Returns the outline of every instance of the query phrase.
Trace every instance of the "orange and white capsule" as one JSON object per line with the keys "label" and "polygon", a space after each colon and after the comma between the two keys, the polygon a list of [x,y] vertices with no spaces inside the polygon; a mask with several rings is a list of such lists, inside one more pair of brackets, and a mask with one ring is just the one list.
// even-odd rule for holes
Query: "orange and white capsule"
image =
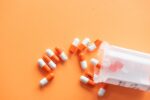
{"label": "orange and white capsule", "polygon": [[101,67],[101,65],[97,59],[93,58],[92,58],[90,62],[91,62],[92,65],[100,69]]}
{"label": "orange and white capsule", "polygon": [[87,47],[88,47],[88,51],[92,52],[93,51],[95,50],[100,46],[101,42],[101,41],[97,39],[94,43],[89,43]]}
{"label": "orange and white capsule", "polygon": [[45,56],[44,54],[43,59],[48,65],[51,69],[55,69],[56,68],[56,64],[46,55]]}
{"label": "orange and white capsule", "polygon": [[79,44],[78,48],[80,52],[84,50],[84,49],[88,47],[86,46],[90,43],[90,39],[89,38],[85,38],[81,43],[82,44]]}
{"label": "orange and white capsule", "polygon": [[83,70],[87,69],[87,61],[86,61],[83,53],[80,53],[79,56],[79,60],[82,71]]}
{"label": "orange and white capsule", "polygon": [[61,60],[65,62],[66,61],[68,60],[68,57],[65,53],[65,52],[58,48],[55,48],[56,52],[56,53],[60,58]]}
{"label": "orange and white capsule", "polygon": [[98,96],[104,96],[104,95],[106,92],[107,84],[103,83],[100,83],[99,89],[98,92]]}
{"label": "orange and white capsule", "polygon": [[54,78],[54,74],[52,73],[48,74],[47,76],[40,80],[40,86],[42,86],[42,87],[46,85],[47,83],[48,85],[48,82],[52,80]]}
{"label": "orange and white capsule", "polygon": [[47,72],[50,72],[51,70],[48,66],[43,60],[41,57],[38,61],[38,63],[41,69]]}
{"label": "orange and white capsule", "polygon": [[72,54],[76,52],[78,48],[79,42],[80,42],[79,38],[75,38],[72,43],[69,49],[69,52]]}
{"label": "orange and white capsule", "polygon": [[57,64],[59,61],[60,63],[60,60],[54,53],[51,49],[47,49],[46,52],[46,53],[49,57],[51,59]]}
{"label": "orange and white capsule", "polygon": [[88,85],[94,86],[95,85],[94,81],[84,76],[81,76],[80,79],[81,82]]}

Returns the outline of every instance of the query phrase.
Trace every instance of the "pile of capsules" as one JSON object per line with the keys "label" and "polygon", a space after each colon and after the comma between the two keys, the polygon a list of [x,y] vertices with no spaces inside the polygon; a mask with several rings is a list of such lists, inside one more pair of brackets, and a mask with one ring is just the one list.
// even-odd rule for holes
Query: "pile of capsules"
{"label": "pile of capsules", "polygon": [[[80,66],[82,71],[83,71],[83,75],[80,76],[80,82],[88,86],[94,86],[98,84],[95,84],[93,80],[94,74],[95,73],[91,72],[87,69],[88,65],[86,59],[85,60],[85,55],[89,52],[93,52],[97,50],[101,44],[102,42],[102,41],[98,39],[93,42],[91,42],[89,38],[86,38],[84,39],[80,42],[79,38],[75,38],[69,48],[69,51],[70,55],[75,55],[75,53],[78,57]],[[68,57],[64,51],[59,48],[55,48],[55,49],[54,53],[51,49],[47,49],[43,57],[38,60],[38,64],[41,70],[48,73],[46,77],[42,78],[40,81],[40,86],[42,87],[46,85],[49,81],[53,79],[54,76],[53,71],[56,67],[58,63],[67,61],[68,59]],[[105,94],[107,86],[107,84],[103,83],[101,83],[97,85],[99,85],[98,96],[103,96]],[[93,68],[95,67],[96,68],[99,70],[101,69],[101,65],[97,59],[95,58],[91,58],[90,62]]]}

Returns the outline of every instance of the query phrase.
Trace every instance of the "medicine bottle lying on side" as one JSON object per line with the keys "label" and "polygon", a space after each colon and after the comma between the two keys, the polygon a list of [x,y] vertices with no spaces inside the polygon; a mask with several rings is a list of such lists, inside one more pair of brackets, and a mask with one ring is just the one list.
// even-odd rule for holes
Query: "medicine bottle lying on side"
{"label": "medicine bottle lying on side", "polygon": [[101,67],[100,69],[94,68],[95,69],[94,76],[94,82],[97,83],[105,83],[122,86],[125,87],[137,89],[141,90],[148,91],[150,90],[150,54],[144,53],[137,51],[124,48],[112,45],[106,42],[102,42],[98,51],[98,53],[97,57],[101,65]]}

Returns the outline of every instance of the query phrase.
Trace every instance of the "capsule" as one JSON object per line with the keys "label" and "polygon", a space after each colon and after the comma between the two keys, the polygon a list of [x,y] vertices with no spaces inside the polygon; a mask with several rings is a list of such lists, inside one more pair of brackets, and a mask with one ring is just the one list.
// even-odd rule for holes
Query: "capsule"
{"label": "capsule", "polygon": [[59,48],[55,48],[56,52],[56,53],[60,58],[61,60],[65,62],[66,60],[67,62],[68,58],[64,51],[63,51]]}
{"label": "capsule", "polygon": [[90,62],[91,62],[92,65],[100,69],[101,67],[101,65],[97,59],[93,58],[92,58]]}
{"label": "capsule", "polygon": [[88,85],[93,86],[95,85],[94,81],[93,81],[88,78],[84,76],[81,76],[80,79],[81,82]]}
{"label": "capsule", "polygon": [[47,83],[48,85],[48,82],[52,80],[54,78],[54,74],[52,73],[48,74],[47,76],[40,80],[40,86],[42,86],[42,87],[46,85]]}
{"label": "capsule", "polygon": [[46,53],[49,57],[51,59],[57,64],[59,61],[60,63],[60,60],[54,53],[51,49],[47,49],[46,52]]}
{"label": "capsule", "polygon": [[48,66],[43,60],[41,57],[38,61],[38,63],[41,69],[47,72],[50,72],[51,70]]}
{"label": "capsule", "polygon": [[82,51],[84,50],[86,50],[84,49],[88,47],[86,46],[90,43],[90,39],[89,38],[85,38],[81,43],[82,44],[79,44],[78,48],[80,53]]}
{"label": "capsule", "polygon": [[45,56],[44,54],[43,59],[48,65],[51,69],[55,69],[56,68],[56,64],[46,55]]}
{"label": "capsule", "polygon": [[101,41],[97,39],[97,40],[93,42],[95,43],[89,43],[87,47],[88,47],[88,51],[92,52],[93,51],[95,50],[100,46],[101,42]]}
{"label": "capsule", "polygon": [[79,60],[82,71],[83,70],[87,69],[87,62],[84,57],[84,55],[85,54],[81,53],[79,55]]}
{"label": "capsule", "polygon": [[103,83],[100,83],[99,89],[98,92],[98,96],[104,96],[104,95],[106,92],[107,84]]}
{"label": "capsule", "polygon": [[75,38],[72,43],[69,49],[69,51],[72,55],[73,54],[77,51],[78,47],[80,41],[79,38]]}

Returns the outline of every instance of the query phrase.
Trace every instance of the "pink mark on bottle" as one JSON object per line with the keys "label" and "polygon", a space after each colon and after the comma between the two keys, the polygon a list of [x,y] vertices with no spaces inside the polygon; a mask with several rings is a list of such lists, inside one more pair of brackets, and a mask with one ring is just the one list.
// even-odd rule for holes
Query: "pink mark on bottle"
{"label": "pink mark on bottle", "polygon": [[121,62],[117,61],[113,63],[112,63],[109,68],[112,72],[116,72],[122,69],[123,68],[123,64]]}

